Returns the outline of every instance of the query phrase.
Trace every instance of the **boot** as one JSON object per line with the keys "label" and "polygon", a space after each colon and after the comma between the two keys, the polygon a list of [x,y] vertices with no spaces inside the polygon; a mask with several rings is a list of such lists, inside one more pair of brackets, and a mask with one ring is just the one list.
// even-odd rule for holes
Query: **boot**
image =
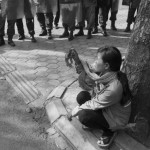
{"label": "boot", "polygon": [[102,35],[104,36],[108,36],[107,31],[106,33],[106,28],[102,26],[100,28],[100,33],[104,34]]}
{"label": "boot", "polygon": [[12,39],[13,37],[12,36],[8,36],[8,44],[13,47],[15,46],[15,44]]}
{"label": "boot", "polygon": [[36,43],[37,41],[34,36],[35,35],[31,35],[31,42]]}
{"label": "boot", "polygon": [[89,29],[88,32],[86,39],[91,39],[92,37],[91,31],[93,30]]}
{"label": "boot", "polygon": [[115,21],[111,21],[111,30],[117,31],[117,29],[115,25]]}
{"label": "boot", "polygon": [[44,30],[43,28],[39,35],[40,36],[46,36],[47,34],[47,32],[46,27]]}
{"label": "boot", "polygon": [[49,30],[48,33],[48,39],[51,40],[53,38],[51,32],[51,30]]}
{"label": "boot", "polygon": [[70,31],[69,38],[68,36],[68,41],[72,41],[74,39],[73,32],[74,31]]}
{"label": "boot", "polygon": [[37,14],[37,19],[39,23],[42,30],[41,31],[39,35],[40,36],[46,36],[47,34],[46,26],[45,22],[45,18],[44,13],[37,13],[36,16]]}
{"label": "boot", "polygon": [[58,37],[60,38],[64,38],[69,36],[68,27],[65,27],[64,30],[63,34]]}
{"label": "boot", "polygon": [[3,36],[1,36],[0,39],[0,46],[6,45],[5,44],[5,42]]}
{"label": "boot", "polygon": [[93,34],[97,34],[98,32],[98,27],[96,27],[98,26],[94,27],[94,29],[92,33]]}
{"label": "boot", "polygon": [[76,35],[75,33],[75,36],[84,36],[83,27],[79,27],[80,30],[79,31]]}
{"label": "boot", "polygon": [[124,32],[131,32],[130,25],[132,24],[128,23],[126,29],[125,28]]}
{"label": "boot", "polygon": [[19,35],[18,41],[19,40],[24,40],[25,39],[25,35]]}

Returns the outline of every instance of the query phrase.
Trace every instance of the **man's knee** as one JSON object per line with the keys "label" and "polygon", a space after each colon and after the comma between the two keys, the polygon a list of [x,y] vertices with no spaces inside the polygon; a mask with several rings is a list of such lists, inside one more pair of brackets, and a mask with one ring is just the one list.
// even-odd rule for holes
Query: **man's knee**
{"label": "man's knee", "polygon": [[81,110],[82,111],[79,111],[78,115],[79,121],[83,124],[87,124],[85,123],[89,122],[90,118],[87,111],[85,110]]}

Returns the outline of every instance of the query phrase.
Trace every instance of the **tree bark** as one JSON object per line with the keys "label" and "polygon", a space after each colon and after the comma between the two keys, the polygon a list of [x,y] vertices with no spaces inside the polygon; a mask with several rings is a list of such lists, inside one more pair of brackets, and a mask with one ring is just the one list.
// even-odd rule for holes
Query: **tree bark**
{"label": "tree bark", "polygon": [[146,137],[147,137],[149,132],[150,112],[150,0],[142,0],[140,4],[140,5],[134,26],[130,41],[129,42],[127,56],[126,56],[124,68],[129,80],[129,84],[133,95],[132,106],[132,111],[131,115],[130,122],[136,122],[136,127],[134,131],[136,135],[136,136],[140,141],[144,141]]}

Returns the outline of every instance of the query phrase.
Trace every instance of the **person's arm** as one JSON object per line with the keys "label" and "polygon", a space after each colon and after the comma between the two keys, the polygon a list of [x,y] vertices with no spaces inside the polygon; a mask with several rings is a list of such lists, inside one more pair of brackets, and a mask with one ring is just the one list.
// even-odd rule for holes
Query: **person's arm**
{"label": "person's arm", "polygon": [[121,83],[117,83],[115,82],[114,84],[104,90],[104,92],[100,94],[99,95],[94,97],[93,99],[88,101],[82,105],[81,104],[80,109],[93,109],[91,110],[102,109],[108,107],[116,103],[121,100],[122,96],[122,88]]}

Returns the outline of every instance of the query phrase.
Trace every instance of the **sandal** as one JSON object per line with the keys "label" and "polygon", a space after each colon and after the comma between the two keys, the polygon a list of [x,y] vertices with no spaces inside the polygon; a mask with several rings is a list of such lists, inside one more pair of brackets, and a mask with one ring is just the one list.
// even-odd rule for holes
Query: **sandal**
{"label": "sandal", "polygon": [[102,136],[97,142],[97,143],[100,148],[104,148],[104,149],[109,147],[112,143],[117,135],[117,132],[115,132],[115,134],[114,132],[112,136]]}

